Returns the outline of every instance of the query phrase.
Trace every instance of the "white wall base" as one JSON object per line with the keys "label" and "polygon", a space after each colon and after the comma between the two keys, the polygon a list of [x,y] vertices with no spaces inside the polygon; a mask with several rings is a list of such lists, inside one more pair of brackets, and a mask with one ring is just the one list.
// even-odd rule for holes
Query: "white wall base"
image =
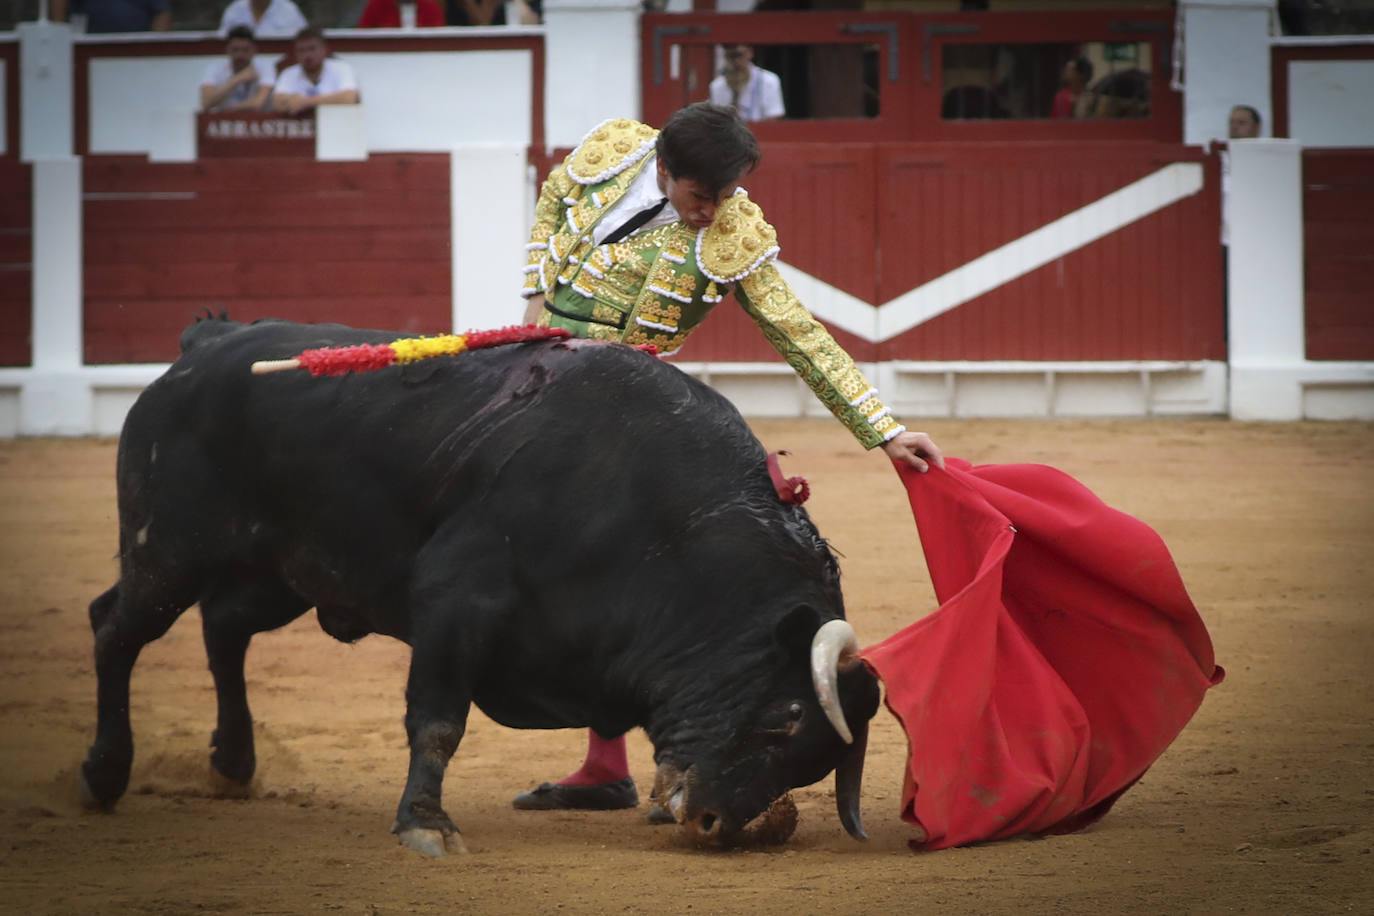
{"label": "white wall base", "polygon": [[1194,415],[1225,414],[1227,409],[1226,364],[1216,361],[1174,362],[1169,361],[1123,362],[950,362],[946,363],[894,362],[882,365],[873,377],[881,394],[899,417],[1068,417]]}
{"label": "white wall base", "polygon": [[[905,362],[860,366],[899,418],[944,417],[1061,417],[1219,415],[1227,412],[1227,367],[1217,361],[1095,363],[961,362],[939,363]],[[828,412],[788,366],[775,363],[672,362],[675,366],[720,390],[748,417],[826,416]]]}
{"label": "white wall base", "polygon": [[168,364],[137,364],[122,366],[93,366],[65,372],[46,372],[32,369],[0,368],[0,437],[118,435],[128,410],[144,388],[167,370]]}
{"label": "white wall base", "polygon": [[1232,366],[1231,371],[1231,418],[1239,420],[1262,421],[1331,420],[1374,420],[1374,362],[1302,362],[1285,365],[1253,366]]}
{"label": "white wall base", "polygon": [[[1374,363],[1306,363],[1294,366],[1229,369],[1223,362],[1052,363],[895,363],[861,366],[899,418],[912,421],[922,418],[1113,417],[1225,415],[1247,421],[1351,420],[1374,421]],[[85,367],[75,372],[45,373],[29,369],[0,369],[0,437],[117,435],[137,395],[169,367],[165,364]],[[677,368],[715,387],[749,417],[825,417],[829,413],[788,366],[778,363],[673,362]]]}

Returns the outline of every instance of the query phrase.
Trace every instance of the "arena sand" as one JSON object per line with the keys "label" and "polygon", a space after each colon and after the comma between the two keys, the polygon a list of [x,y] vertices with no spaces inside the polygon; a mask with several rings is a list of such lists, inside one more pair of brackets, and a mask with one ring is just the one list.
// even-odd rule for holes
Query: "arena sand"
{"label": "arena sand", "polygon": [[[1042,461],[1074,474],[1112,505],[1153,524],[1170,546],[1228,674],[1179,739],[1103,821],[1078,835],[915,854],[897,813],[907,738],[884,710],[875,723],[863,793],[869,843],[850,840],[839,827],[828,782],[795,792],[802,823],[785,847],[718,852],[689,849],[672,828],[651,828],[639,812],[515,813],[508,802],[515,793],[575,767],[584,743],[580,732],[518,732],[495,725],[475,711],[446,781],[445,804],[465,833],[472,854],[432,861],[397,846],[388,830],[405,776],[406,752],[402,722],[406,647],[378,636],[349,647],[326,638],[311,615],[255,641],[248,662],[250,700],[257,719],[258,775],[247,800],[216,798],[207,758],[215,702],[194,608],[143,654],[133,676],[134,769],[129,793],[113,814],[84,813],[77,804],[76,770],[94,733],[94,682],[86,604],[116,579],[115,443],[109,439],[0,441],[0,912],[495,913],[1372,913],[1374,903],[1374,426],[1358,424],[1251,425],[1212,421],[1034,422],[943,421],[928,428],[951,453],[979,462]],[[916,533],[896,477],[880,456],[862,453],[835,422],[816,421],[757,421],[764,444],[793,451],[784,469],[810,478],[814,519],[841,555],[848,611],[866,645],[934,609]],[[643,791],[652,781],[651,747],[638,731],[630,736],[631,761]]]}

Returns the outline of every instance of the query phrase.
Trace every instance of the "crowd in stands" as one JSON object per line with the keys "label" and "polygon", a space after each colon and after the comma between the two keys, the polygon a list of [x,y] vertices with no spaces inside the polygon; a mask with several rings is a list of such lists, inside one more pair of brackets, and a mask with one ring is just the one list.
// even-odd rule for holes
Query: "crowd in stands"
{"label": "crowd in stands", "polygon": [[300,28],[294,35],[292,54],[294,61],[275,75],[261,73],[255,62],[257,47],[252,28],[244,24],[234,24],[228,29],[226,37],[226,57],[210,66],[202,79],[200,97],[202,111],[269,111],[291,115],[307,114],[321,104],[356,104],[360,98],[356,77],[349,63],[330,56],[326,39],[319,29],[307,26]]}
{"label": "crowd in stands", "polygon": [[[257,39],[291,39],[310,24],[300,5],[330,27],[385,28],[456,26],[534,25],[541,21],[542,0],[360,0],[354,2],[297,0],[230,0],[219,18],[219,32],[225,36],[236,26],[250,27]],[[48,14],[51,21],[69,22],[85,33],[143,32],[200,27],[200,23],[178,23],[174,0],[50,0]]]}

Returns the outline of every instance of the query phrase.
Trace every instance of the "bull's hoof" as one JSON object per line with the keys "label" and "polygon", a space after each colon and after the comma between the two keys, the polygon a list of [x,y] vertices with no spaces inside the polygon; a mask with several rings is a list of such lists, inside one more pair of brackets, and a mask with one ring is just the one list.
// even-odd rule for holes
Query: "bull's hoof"
{"label": "bull's hoof", "polygon": [[255,756],[250,739],[245,750],[242,745],[234,745],[240,749],[234,751],[219,742],[219,729],[212,734],[210,761],[215,771],[227,780],[247,786],[251,782],[255,772]]}
{"label": "bull's hoof", "polygon": [[436,829],[414,828],[399,832],[398,838],[401,845],[431,857],[442,857],[446,854],[466,854],[468,850],[459,833],[455,832],[447,835]]}
{"label": "bull's hoof", "polygon": [[247,781],[242,781],[230,778],[225,775],[216,768],[212,768],[210,772],[210,780],[214,797],[232,799],[246,799],[251,797],[251,779]]}
{"label": "bull's hoof", "polygon": [[78,792],[80,804],[88,810],[112,810],[119,796],[112,799],[101,799],[90,786],[84,765],[78,772]]}
{"label": "bull's hoof", "polygon": [[127,785],[127,770],[124,776],[108,776],[108,771],[94,767],[89,758],[81,766],[78,773],[78,791],[80,802],[87,809],[111,810],[122,796]]}

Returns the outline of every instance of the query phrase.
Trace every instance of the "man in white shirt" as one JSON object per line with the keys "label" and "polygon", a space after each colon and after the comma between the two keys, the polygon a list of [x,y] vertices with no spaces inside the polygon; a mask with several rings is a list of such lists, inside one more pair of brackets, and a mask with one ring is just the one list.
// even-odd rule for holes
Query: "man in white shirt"
{"label": "man in white shirt", "polygon": [[226,56],[208,67],[200,87],[201,109],[206,111],[262,110],[273,86],[271,79],[262,79],[254,63],[256,47],[252,30],[246,26],[235,26],[227,33]]}
{"label": "man in white shirt", "polygon": [[244,25],[252,29],[257,39],[290,38],[308,26],[308,22],[293,0],[233,0],[223,13],[219,31],[225,35],[235,26]]}
{"label": "man in white shirt", "polygon": [[318,29],[307,27],[296,35],[294,50],[298,63],[282,71],[275,85],[272,102],[272,110],[289,114],[299,114],[321,105],[330,104],[356,104],[359,100],[357,84],[352,68],[342,61],[328,57],[328,49],[322,34]]}
{"label": "man in white shirt", "polygon": [[752,48],[743,44],[727,46],[725,50],[725,65],[721,74],[713,79],[709,87],[710,101],[714,104],[734,107],[744,121],[772,120],[784,117],[785,111],[780,80],[777,75],[754,65]]}

